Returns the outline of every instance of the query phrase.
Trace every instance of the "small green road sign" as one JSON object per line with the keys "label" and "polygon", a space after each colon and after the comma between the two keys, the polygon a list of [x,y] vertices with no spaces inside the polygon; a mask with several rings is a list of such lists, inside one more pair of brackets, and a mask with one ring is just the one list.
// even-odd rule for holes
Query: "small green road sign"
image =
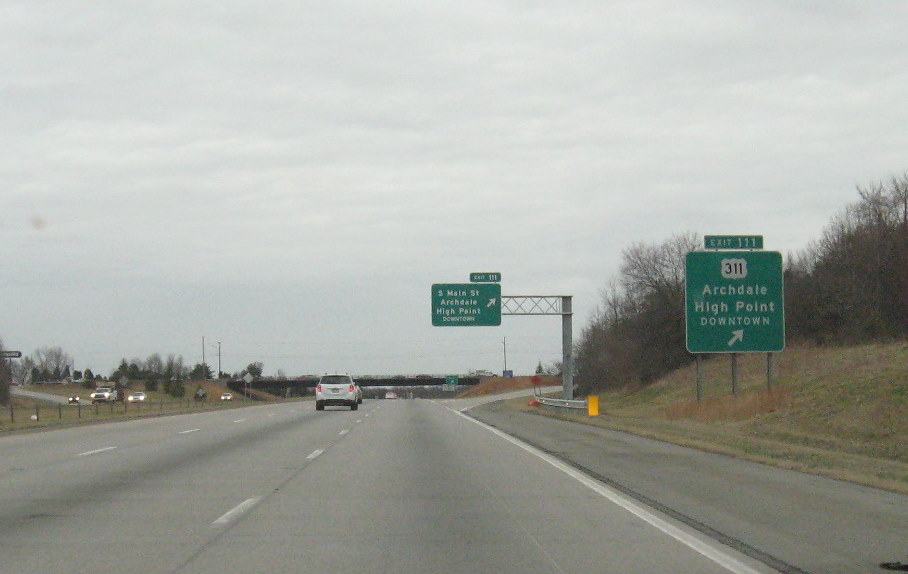
{"label": "small green road sign", "polygon": [[0,358],[21,358],[22,355],[21,351],[0,351]]}
{"label": "small green road sign", "polygon": [[455,375],[448,375],[450,376],[446,376],[445,384],[451,386],[455,386],[459,384],[459,376]]}
{"label": "small green road sign", "polygon": [[479,273],[470,273],[470,282],[501,282],[501,273],[493,272],[483,272]]}
{"label": "small green road sign", "polygon": [[469,283],[465,284],[432,284],[432,326],[497,326],[501,324],[501,286],[497,283]]}
{"label": "small green road sign", "polygon": [[782,260],[780,252],[760,251],[699,251],[686,254],[686,345],[690,353],[782,352],[785,345],[784,307]]}
{"label": "small green road sign", "polygon": [[704,245],[706,249],[744,250],[747,249],[763,249],[763,235],[746,236],[710,235],[704,236]]}

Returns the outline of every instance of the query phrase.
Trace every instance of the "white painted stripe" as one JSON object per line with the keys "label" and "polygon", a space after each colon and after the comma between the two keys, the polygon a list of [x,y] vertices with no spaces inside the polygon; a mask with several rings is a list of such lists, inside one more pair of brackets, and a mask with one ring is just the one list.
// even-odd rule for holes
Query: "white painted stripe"
{"label": "white painted stripe", "polygon": [[200,427],[195,429],[192,429],[179,432],[179,434],[187,434],[201,431]]}
{"label": "white painted stripe", "polygon": [[338,433],[340,437],[341,436],[344,436],[350,432],[348,429],[344,429]]}
{"label": "white painted stripe", "polygon": [[316,450],[306,457],[309,460],[313,460],[319,456],[324,452],[324,449],[320,449]]}
{"label": "white painted stripe", "polygon": [[236,520],[239,516],[253,508],[261,499],[260,497],[257,497],[248,499],[223,515],[212,523],[212,526],[224,526]]}
{"label": "white painted stripe", "polygon": [[356,421],[357,424],[362,423],[362,419],[359,419],[357,420]]}
{"label": "white painted stripe", "polygon": [[239,419],[232,422],[237,423],[244,422],[247,420],[245,419]]}
{"label": "white painted stripe", "polygon": [[453,409],[448,410],[488,430],[529,453],[534,455],[570,476],[582,484],[666,534],[735,574],[759,574],[761,573],[726,553],[668,522],[634,500],[578,471],[555,458],[495,428]]}
{"label": "white painted stripe", "polygon": [[116,449],[118,447],[113,446],[80,453],[76,456],[87,456],[96,454]]}

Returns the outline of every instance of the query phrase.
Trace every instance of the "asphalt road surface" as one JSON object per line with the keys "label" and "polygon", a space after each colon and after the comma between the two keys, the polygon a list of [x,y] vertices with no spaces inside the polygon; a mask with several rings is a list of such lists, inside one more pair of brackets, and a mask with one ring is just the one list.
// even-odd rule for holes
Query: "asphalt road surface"
{"label": "asphalt road surface", "polygon": [[286,403],[0,437],[0,570],[6,573],[249,573],[256,572],[521,573],[742,573],[773,572],[764,563],[699,531],[668,513],[660,512],[550,456],[458,412],[457,404],[420,400],[366,401],[357,412],[337,408],[315,413],[313,403]]}

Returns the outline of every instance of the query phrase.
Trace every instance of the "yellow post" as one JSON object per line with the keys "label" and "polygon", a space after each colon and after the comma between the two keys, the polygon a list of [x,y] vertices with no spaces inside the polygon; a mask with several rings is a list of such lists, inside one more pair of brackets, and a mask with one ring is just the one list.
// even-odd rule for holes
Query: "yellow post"
{"label": "yellow post", "polygon": [[587,400],[588,414],[589,417],[599,416],[599,397],[595,395],[590,395]]}

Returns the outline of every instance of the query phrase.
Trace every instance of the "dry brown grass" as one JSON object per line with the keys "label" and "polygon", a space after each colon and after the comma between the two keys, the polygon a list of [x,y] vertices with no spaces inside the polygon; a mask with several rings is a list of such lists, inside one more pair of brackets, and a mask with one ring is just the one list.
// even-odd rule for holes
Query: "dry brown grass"
{"label": "dry brown grass", "polygon": [[743,396],[730,396],[722,398],[714,398],[700,402],[690,401],[672,404],[666,408],[666,419],[675,420],[687,418],[705,422],[709,422],[752,419],[758,415],[775,412],[791,405],[793,396],[790,388],[775,388],[747,394]]}
{"label": "dry brown grass", "polygon": [[[516,390],[533,388],[533,377],[529,376],[521,376],[512,378],[494,377],[490,377],[484,380],[480,383],[470,388],[457,396],[461,398],[491,395]],[[558,376],[540,376],[541,386],[556,385],[561,385],[561,378]]]}

